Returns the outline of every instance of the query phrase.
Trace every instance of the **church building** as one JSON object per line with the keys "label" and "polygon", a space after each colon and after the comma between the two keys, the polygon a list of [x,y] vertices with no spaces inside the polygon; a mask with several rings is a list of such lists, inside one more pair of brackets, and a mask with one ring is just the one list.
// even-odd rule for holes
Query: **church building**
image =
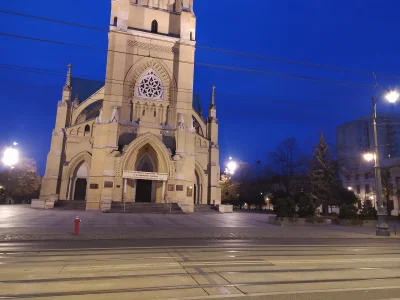
{"label": "church building", "polygon": [[51,139],[51,147],[49,152],[39,200],[44,204],[65,201],[84,201],[87,210],[108,210],[113,203],[143,202],[156,203],[177,203],[184,212],[192,212],[195,204],[217,204],[221,201],[218,132],[218,120],[216,115],[215,86],[210,89],[210,105],[207,119],[203,118],[198,97],[193,92],[195,46],[196,42],[196,19],[193,8],[193,0],[112,0],[105,83],[98,86],[84,83],[85,92],[78,93],[79,80],[73,76],[72,65],[68,66],[67,78],[57,110],[56,123]]}

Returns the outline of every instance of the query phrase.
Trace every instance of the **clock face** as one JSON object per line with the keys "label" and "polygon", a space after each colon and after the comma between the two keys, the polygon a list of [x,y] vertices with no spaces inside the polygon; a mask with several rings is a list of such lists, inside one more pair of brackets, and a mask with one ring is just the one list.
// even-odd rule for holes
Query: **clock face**
{"label": "clock face", "polygon": [[144,75],[143,76],[139,82],[137,89],[137,94],[139,98],[143,98],[157,100],[162,100],[163,98],[163,85],[161,80],[153,70],[151,70]]}

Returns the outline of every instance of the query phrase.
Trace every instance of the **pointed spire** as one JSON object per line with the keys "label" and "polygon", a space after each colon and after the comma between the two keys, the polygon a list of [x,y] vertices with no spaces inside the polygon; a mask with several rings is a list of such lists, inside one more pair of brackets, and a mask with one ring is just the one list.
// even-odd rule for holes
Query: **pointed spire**
{"label": "pointed spire", "polygon": [[64,88],[65,89],[66,89],[70,90],[71,88],[71,76],[72,64],[69,64],[68,66],[68,70],[67,74],[66,81]]}
{"label": "pointed spire", "polygon": [[212,93],[211,102],[210,109],[216,109],[215,100],[215,91],[216,87],[214,84],[212,87]]}

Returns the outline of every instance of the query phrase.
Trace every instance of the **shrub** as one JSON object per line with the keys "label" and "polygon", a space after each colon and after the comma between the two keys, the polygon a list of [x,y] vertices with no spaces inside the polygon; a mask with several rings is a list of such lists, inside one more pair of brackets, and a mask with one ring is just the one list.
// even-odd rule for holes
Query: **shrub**
{"label": "shrub", "polygon": [[340,207],[339,218],[342,219],[357,219],[358,213],[357,215],[358,209],[352,204],[342,204]]}
{"label": "shrub", "polygon": [[308,197],[302,197],[298,203],[298,214],[300,218],[304,218],[311,217],[315,215],[315,211],[316,209],[314,204],[312,200]]}
{"label": "shrub", "polygon": [[371,201],[364,201],[360,214],[360,217],[364,220],[376,220],[377,218],[377,212],[376,210],[372,205]]}
{"label": "shrub", "polygon": [[291,198],[287,197],[285,198],[280,198],[276,199],[274,206],[274,210],[276,214],[277,217],[282,217],[280,218],[288,217],[293,218],[295,215],[296,209],[294,201]]}

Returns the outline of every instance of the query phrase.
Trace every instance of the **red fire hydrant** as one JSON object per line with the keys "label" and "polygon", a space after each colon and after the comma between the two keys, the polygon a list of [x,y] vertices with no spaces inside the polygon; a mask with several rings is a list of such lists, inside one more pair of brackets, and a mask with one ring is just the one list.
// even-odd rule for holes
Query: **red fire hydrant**
{"label": "red fire hydrant", "polygon": [[79,235],[79,226],[81,221],[78,216],[77,216],[74,221],[75,226],[74,235]]}

